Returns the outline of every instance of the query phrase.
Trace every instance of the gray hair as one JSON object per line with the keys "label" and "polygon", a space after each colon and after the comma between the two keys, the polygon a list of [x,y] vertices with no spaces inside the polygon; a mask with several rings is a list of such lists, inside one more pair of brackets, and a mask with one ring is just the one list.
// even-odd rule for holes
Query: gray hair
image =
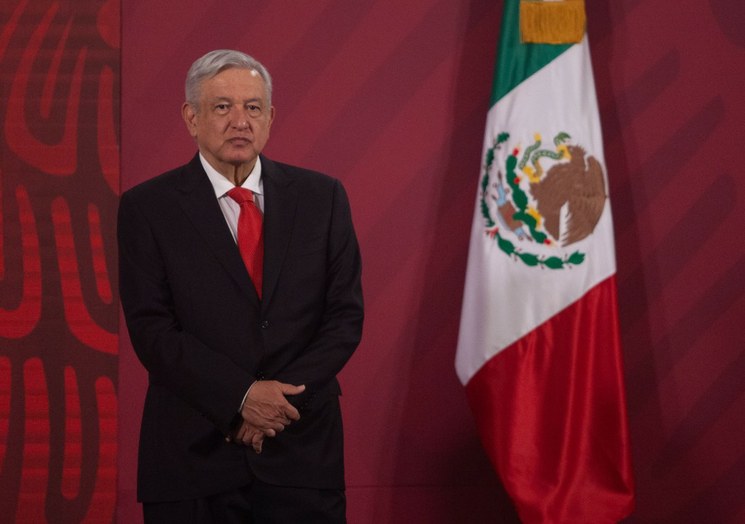
{"label": "gray hair", "polygon": [[202,81],[213,77],[227,69],[236,68],[253,70],[264,80],[269,105],[271,105],[272,89],[272,82],[270,74],[262,64],[252,57],[239,51],[222,49],[209,52],[194,62],[187,73],[185,84],[185,92],[186,102],[194,108],[198,107]]}

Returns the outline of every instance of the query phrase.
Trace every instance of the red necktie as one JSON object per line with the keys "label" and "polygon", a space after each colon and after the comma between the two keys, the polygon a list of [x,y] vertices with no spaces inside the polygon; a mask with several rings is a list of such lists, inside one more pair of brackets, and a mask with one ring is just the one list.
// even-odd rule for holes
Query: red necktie
{"label": "red necktie", "polygon": [[263,249],[262,216],[261,212],[254,202],[254,195],[252,191],[239,187],[235,187],[226,194],[240,205],[240,212],[238,221],[237,242],[239,250],[260,299],[261,298],[263,267]]}

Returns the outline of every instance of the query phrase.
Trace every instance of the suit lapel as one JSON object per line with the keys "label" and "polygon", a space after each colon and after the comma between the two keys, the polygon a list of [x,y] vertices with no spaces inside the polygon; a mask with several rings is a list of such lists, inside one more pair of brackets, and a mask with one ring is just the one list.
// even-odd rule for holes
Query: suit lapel
{"label": "suit lapel", "polygon": [[262,156],[262,174],[265,204],[264,227],[264,265],[262,309],[266,308],[271,302],[286,254],[293,228],[298,200],[298,194],[291,181],[280,167],[270,160]]}
{"label": "suit lapel", "polygon": [[212,186],[202,166],[197,154],[186,167],[178,190],[181,196],[180,201],[182,208],[213,254],[239,286],[257,300],[259,300],[235,242],[230,232],[218,203]]}

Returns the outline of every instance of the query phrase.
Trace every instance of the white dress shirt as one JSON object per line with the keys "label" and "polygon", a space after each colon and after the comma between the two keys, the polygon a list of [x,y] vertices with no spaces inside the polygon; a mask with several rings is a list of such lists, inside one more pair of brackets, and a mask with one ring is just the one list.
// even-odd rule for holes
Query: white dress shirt
{"label": "white dress shirt", "polygon": [[[237,229],[238,219],[240,212],[240,206],[231,198],[226,194],[235,187],[233,183],[211,166],[200,152],[199,156],[203,167],[213,187],[216,197],[234,240],[237,242]],[[254,200],[259,209],[264,213],[264,197],[263,192],[262,169],[260,158],[257,157],[256,163],[249,175],[240,187],[251,190],[254,194]]]}

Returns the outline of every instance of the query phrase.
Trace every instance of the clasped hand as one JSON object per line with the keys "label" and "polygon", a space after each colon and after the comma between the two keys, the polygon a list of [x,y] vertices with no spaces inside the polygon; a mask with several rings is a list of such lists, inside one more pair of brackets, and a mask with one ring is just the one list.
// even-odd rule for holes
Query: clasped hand
{"label": "clasped hand", "polygon": [[302,393],[305,389],[304,385],[297,386],[276,381],[258,381],[253,384],[249,391],[241,410],[242,423],[232,436],[232,441],[252,447],[256,453],[261,453],[264,439],[274,437],[292,422],[299,420],[300,415],[297,409],[289,403],[286,397]]}

